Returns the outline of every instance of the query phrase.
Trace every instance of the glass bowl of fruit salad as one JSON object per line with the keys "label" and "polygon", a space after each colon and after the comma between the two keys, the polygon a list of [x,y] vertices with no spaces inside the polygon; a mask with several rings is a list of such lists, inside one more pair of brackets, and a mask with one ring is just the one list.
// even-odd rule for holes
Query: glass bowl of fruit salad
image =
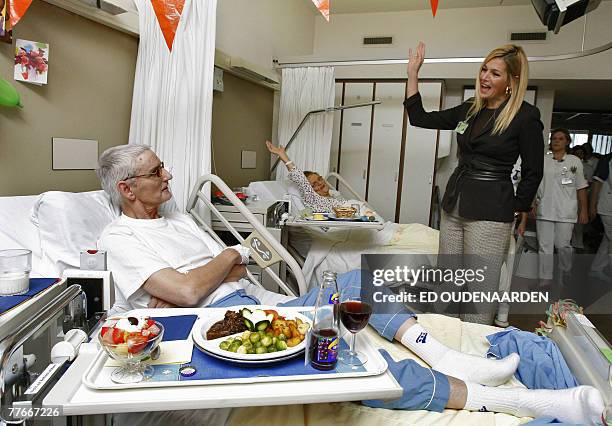
{"label": "glass bowl of fruit salad", "polygon": [[137,383],[149,379],[153,374],[153,368],[149,365],[143,364],[142,361],[150,357],[161,341],[164,333],[164,328],[162,324],[148,317],[142,317],[128,316],[130,317],[112,318],[108,319],[102,327],[99,334],[99,341],[107,355],[121,365],[111,373],[111,379],[117,383]]}

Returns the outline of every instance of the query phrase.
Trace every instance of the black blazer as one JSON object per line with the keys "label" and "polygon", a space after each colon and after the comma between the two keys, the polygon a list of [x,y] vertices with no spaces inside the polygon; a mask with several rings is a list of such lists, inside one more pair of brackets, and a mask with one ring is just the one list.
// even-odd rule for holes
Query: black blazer
{"label": "black blazer", "polygon": [[[450,213],[459,198],[459,213],[462,218],[503,222],[513,222],[515,212],[528,212],[543,175],[544,148],[543,129],[539,109],[524,101],[508,128],[503,133],[496,135],[491,134],[494,124],[493,119],[477,134],[472,133],[475,115],[468,122],[468,127],[463,134],[457,134],[459,165],[449,179],[442,203],[444,210]],[[412,126],[434,129],[454,130],[460,122],[465,120],[473,100],[469,100],[456,107],[441,111],[424,112],[421,97],[418,93],[403,101]],[[521,160],[521,179],[515,195],[510,177],[512,169],[520,154]],[[482,180],[469,175],[472,170],[493,174],[499,177],[495,180]]]}

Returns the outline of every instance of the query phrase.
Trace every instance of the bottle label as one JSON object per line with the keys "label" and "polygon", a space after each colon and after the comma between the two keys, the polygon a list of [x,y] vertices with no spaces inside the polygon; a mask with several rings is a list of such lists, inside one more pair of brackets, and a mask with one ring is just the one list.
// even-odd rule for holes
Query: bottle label
{"label": "bottle label", "polygon": [[337,362],[338,348],[338,344],[339,340],[338,337],[328,337],[321,336],[317,337],[315,358],[314,361],[320,363],[324,363],[331,364]]}
{"label": "bottle label", "polygon": [[340,302],[339,295],[338,293],[334,293],[330,295],[329,302],[327,303],[332,304],[339,304]]}

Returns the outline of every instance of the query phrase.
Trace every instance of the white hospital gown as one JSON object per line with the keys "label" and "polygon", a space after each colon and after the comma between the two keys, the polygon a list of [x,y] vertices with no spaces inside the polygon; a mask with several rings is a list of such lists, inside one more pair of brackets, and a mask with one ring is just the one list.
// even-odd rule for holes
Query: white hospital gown
{"label": "white hospital gown", "polygon": [[322,196],[316,193],[301,169],[294,167],[294,169],[289,172],[288,177],[298,187],[300,194],[305,206],[310,208],[315,212],[332,212],[332,208],[346,205],[350,203],[335,191],[330,190],[330,197]]}

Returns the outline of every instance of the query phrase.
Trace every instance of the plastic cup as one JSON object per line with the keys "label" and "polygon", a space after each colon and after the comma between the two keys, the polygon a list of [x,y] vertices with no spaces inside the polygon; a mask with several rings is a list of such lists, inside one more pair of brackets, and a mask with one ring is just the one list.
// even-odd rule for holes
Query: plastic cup
{"label": "plastic cup", "polygon": [[7,296],[24,294],[28,292],[29,288],[29,274],[31,270],[32,254],[30,250],[24,249],[10,249],[6,250],[0,250],[0,296]]}

